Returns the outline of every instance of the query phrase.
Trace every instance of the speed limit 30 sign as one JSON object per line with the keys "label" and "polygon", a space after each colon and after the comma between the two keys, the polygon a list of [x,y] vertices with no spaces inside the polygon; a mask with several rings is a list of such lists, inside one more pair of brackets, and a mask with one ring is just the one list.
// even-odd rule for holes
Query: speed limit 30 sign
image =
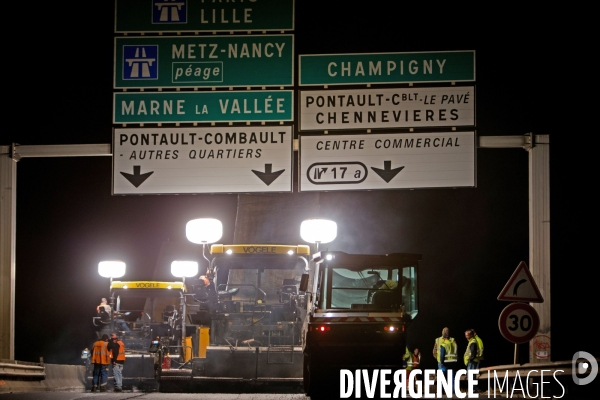
{"label": "speed limit 30 sign", "polygon": [[498,320],[499,329],[504,338],[515,344],[519,344],[527,342],[534,338],[538,331],[540,323],[539,317],[535,309],[528,304],[524,303],[512,303],[503,309]]}

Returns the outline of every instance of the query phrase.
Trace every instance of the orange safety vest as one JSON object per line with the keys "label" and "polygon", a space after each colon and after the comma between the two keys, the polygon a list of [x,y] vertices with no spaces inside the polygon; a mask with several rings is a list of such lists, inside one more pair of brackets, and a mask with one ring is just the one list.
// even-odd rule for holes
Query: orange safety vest
{"label": "orange safety vest", "polygon": [[413,364],[413,369],[415,369],[419,368],[419,361],[420,363],[419,357],[412,354]]}
{"label": "orange safety vest", "polygon": [[119,361],[125,361],[125,348],[124,344],[120,339],[119,341],[118,339],[117,344],[119,344],[119,349],[118,354],[116,360]]}
{"label": "orange safety vest", "polygon": [[111,360],[111,355],[108,349],[108,342],[103,341],[99,340],[94,343],[92,351],[92,363],[97,364],[102,364],[106,365],[110,364]]}

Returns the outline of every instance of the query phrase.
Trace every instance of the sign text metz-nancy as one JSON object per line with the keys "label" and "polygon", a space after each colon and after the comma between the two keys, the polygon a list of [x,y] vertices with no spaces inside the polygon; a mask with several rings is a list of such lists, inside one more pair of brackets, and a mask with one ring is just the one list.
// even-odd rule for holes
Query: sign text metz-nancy
{"label": "sign text metz-nancy", "polygon": [[275,86],[293,86],[293,35],[270,35],[163,37],[115,37],[115,63],[114,88],[164,88],[189,87]]}

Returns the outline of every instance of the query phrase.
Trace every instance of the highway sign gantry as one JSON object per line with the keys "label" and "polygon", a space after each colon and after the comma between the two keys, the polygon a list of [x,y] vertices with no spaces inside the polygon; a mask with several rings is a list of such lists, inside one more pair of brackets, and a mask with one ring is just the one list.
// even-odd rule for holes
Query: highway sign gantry
{"label": "highway sign gantry", "polygon": [[525,262],[521,261],[502,290],[497,299],[503,301],[518,301],[538,303],[542,303],[544,300]]}
{"label": "highway sign gantry", "polygon": [[475,187],[475,132],[470,132],[443,132],[410,134],[406,133],[396,134],[309,135],[301,134],[299,141],[299,191],[362,190],[455,187]]}
{"label": "highway sign gantry", "polygon": [[292,86],[294,81],[293,72],[294,38],[292,34],[274,35],[187,36],[159,37],[115,37],[115,52],[114,89],[145,88],[223,87],[257,87]]}
{"label": "highway sign gantry", "polygon": [[293,134],[291,126],[281,126],[264,127],[190,128],[115,128],[113,138],[113,195],[224,193],[281,192],[290,192],[292,187]]}
{"label": "highway sign gantry", "polygon": [[294,30],[294,0],[269,0],[232,2],[195,0],[116,0],[115,25],[115,33],[170,32],[268,31]]}
{"label": "highway sign gantry", "polygon": [[293,121],[293,90],[247,90],[245,91],[201,91],[149,92],[118,92],[113,94],[113,123],[117,124],[138,123],[207,123],[214,122]]}
{"label": "highway sign gantry", "polygon": [[538,331],[540,323],[539,317],[536,311],[529,304],[523,303],[513,303],[505,307],[501,313],[498,322],[500,331],[504,338],[513,343],[518,344],[527,342],[534,338]]}
{"label": "highway sign gantry", "polygon": [[299,86],[316,85],[386,84],[406,83],[447,82],[475,81],[475,51],[448,51],[444,52],[381,53],[365,53],[306,55],[299,55]]}
{"label": "highway sign gantry", "polygon": [[370,89],[320,90],[300,90],[300,131],[356,129],[424,127],[454,127],[475,125],[475,86],[456,87],[400,88]]}

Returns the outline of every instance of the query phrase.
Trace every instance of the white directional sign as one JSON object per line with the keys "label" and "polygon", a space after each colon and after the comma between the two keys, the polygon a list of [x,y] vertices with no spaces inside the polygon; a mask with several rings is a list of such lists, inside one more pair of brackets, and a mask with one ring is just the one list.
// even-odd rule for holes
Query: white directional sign
{"label": "white directional sign", "polygon": [[290,192],[292,188],[293,135],[291,126],[270,126],[253,127],[202,128],[146,128],[114,129],[113,144],[113,194],[165,194],[272,192]]}
{"label": "white directional sign", "polygon": [[511,276],[503,289],[497,299],[503,301],[513,301],[536,302],[542,303],[544,300],[525,262],[521,261],[518,266]]}
{"label": "white directional sign", "polygon": [[475,187],[475,132],[470,132],[439,132],[433,133],[403,134],[305,135],[300,136],[299,191],[359,190],[416,188]]}
{"label": "white directional sign", "polygon": [[475,126],[475,86],[454,87],[363,89],[300,91],[300,131],[369,128],[432,127]]}

